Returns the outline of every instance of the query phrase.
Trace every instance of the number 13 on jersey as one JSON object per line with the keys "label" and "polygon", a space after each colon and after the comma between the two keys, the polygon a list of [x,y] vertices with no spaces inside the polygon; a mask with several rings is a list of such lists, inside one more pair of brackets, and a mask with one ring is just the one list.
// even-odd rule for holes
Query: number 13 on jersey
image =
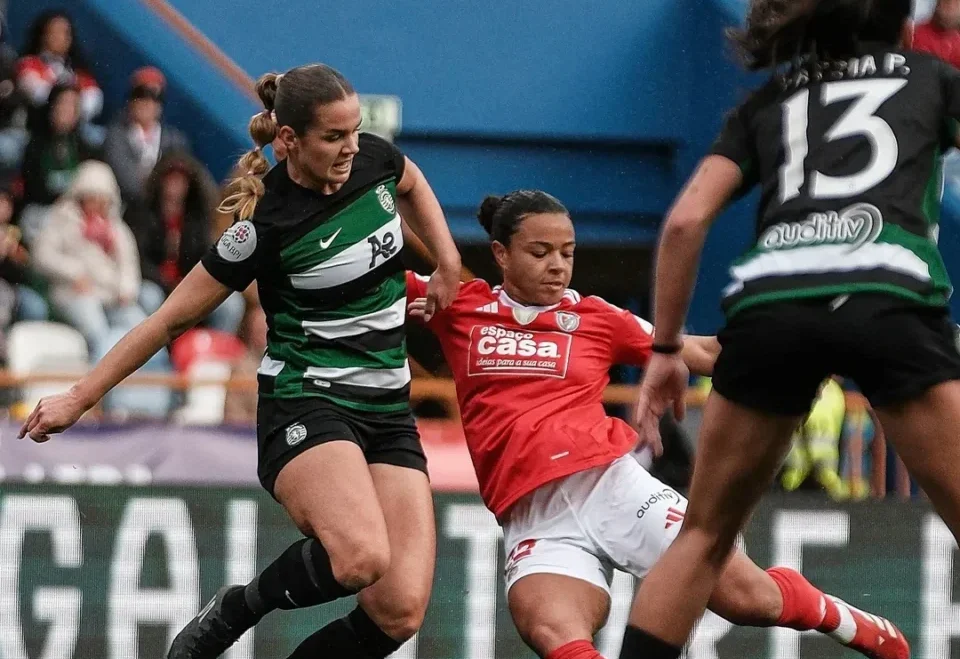
{"label": "number 13 on jersey", "polygon": [[869,190],[883,181],[894,172],[899,157],[899,147],[896,135],[888,123],[875,114],[881,106],[903,88],[908,82],[903,79],[875,79],[865,80],[829,82],[822,85],[819,106],[825,107],[837,102],[852,100],[852,104],[836,123],[821,137],[807,135],[811,109],[811,89],[803,89],[783,103],[783,116],[785,161],[780,171],[780,202],[785,203],[799,196],[806,179],[805,166],[811,138],[827,143],[845,138],[862,136],[869,141],[871,152],[869,163],[858,173],[840,177],[829,176],[818,171],[810,172],[808,194],[811,199],[840,199],[853,197]]}

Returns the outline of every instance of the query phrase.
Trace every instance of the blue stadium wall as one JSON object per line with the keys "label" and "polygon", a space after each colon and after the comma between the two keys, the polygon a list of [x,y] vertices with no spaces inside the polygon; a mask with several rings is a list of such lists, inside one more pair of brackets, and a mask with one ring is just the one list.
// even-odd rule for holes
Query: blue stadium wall
{"label": "blue stadium wall", "polygon": [[[510,0],[467,1],[371,0],[362,3],[286,1],[265,12],[262,0],[174,0],[170,3],[252,76],[310,61],[324,61],[345,72],[361,93],[397,94],[403,101],[403,129],[397,143],[426,171],[461,242],[483,239],[472,215],[483,195],[523,187],[543,187],[563,199],[575,215],[580,242],[650,244],[669,204],[720,126],[723,113],[743,96],[750,80],[736,71],[722,41],[722,28],[739,19],[744,0],[646,0],[642,2],[545,0],[533,3]],[[248,143],[246,122],[257,106],[138,0],[76,0],[66,3],[40,1],[9,4],[11,32],[19,45],[30,21],[42,9],[69,3],[108,98],[108,110],[119,107],[129,73],[144,62],[162,66],[171,80],[168,117],[188,131],[198,153],[220,177]],[[721,321],[717,303],[729,260],[748,243],[752,218],[749,198],[720,219],[706,247],[690,328],[702,332],[716,331]],[[944,237],[947,249],[960,255],[960,242]]]}

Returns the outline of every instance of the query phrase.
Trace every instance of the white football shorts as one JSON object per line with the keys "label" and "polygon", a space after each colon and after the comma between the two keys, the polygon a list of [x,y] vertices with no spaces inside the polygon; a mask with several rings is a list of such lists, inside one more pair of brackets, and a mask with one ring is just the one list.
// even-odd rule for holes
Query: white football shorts
{"label": "white football shorts", "polygon": [[644,577],[679,533],[688,502],[684,497],[649,474],[630,453],[607,465],[586,470],[546,484],[522,498],[510,508],[503,522],[505,554],[505,577],[507,590],[524,576],[539,573],[559,574],[589,582],[608,592],[615,568],[640,578]]}

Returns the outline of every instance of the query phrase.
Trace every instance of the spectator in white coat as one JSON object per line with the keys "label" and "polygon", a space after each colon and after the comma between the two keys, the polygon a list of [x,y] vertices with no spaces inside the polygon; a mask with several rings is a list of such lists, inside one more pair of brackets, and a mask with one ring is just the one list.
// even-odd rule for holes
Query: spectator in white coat
{"label": "spectator in white coat", "polygon": [[51,281],[50,299],[55,312],[80,331],[95,351],[97,338],[106,336],[113,328],[130,329],[146,316],[137,304],[141,281],[138,251],[133,233],[122,220],[119,187],[110,166],[98,161],[87,161],[80,166],[68,190],[52,208],[35,247],[36,268]]}

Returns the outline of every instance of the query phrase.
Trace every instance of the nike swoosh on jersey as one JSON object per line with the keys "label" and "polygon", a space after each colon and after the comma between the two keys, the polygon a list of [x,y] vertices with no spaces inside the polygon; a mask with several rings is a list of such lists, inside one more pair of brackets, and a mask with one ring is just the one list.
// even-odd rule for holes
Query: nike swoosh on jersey
{"label": "nike swoosh on jersey", "polygon": [[337,229],[337,231],[326,239],[319,240],[321,249],[327,249],[332,243],[336,238],[342,230],[342,227]]}

